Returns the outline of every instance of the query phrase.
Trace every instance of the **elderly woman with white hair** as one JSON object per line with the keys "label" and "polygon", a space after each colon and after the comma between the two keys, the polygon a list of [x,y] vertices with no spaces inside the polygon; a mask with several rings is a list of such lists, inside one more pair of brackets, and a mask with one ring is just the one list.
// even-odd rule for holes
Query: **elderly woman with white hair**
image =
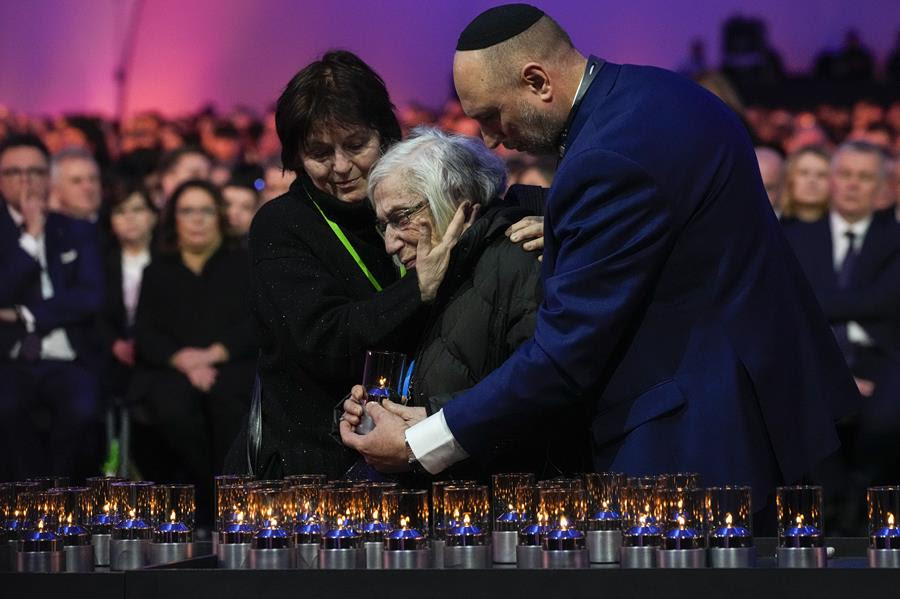
{"label": "elderly woman with white hair", "polygon": [[[436,412],[456,394],[474,385],[505,361],[518,346],[533,335],[540,290],[540,264],[533,253],[524,252],[503,233],[528,213],[522,208],[501,206],[498,199],[505,189],[506,175],[504,163],[477,139],[447,134],[432,128],[416,128],[410,138],[392,147],[375,165],[369,175],[368,190],[388,252],[408,268],[414,267],[418,250],[439,243],[459,205],[469,201],[479,213],[451,253],[449,266],[432,308],[414,358],[407,408],[385,404],[401,415],[410,408],[429,414]],[[582,470],[586,437],[566,434],[566,441],[549,436],[529,447],[498,446],[490,464],[465,467],[465,475],[479,477],[504,467],[549,474]],[[353,429],[363,412],[364,388],[356,386],[345,404],[343,442],[352,447]],[[563,416],[548,414],[548,420]]]}

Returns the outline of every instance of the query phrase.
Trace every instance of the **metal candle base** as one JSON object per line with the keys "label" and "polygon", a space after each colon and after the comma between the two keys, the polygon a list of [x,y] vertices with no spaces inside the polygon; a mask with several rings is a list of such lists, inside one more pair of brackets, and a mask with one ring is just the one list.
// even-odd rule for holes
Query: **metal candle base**
{"label": "metal candle base", "polygon": [[111,539],[109,544],[110,562],[110,568],[117,571],[124,570],[133,570],[142,568],[147,565],[147,548],[149,541],[142,539]]}
{"label": "metal candle base", "polygon": [[587,546],[591,563],[618,563],[620,560],[620,551],[622,544],[622,535],[621,531],[615,530],[613,531],[588,531],[585,533]]}
{"label": "metal candle base", "polygon": [[519,569],[539,569],[543,568],[543,560],[542,556],[543,550],[540,545],[518,545],[516,548],[516,564]]}
{"label": "metal candle base", "polygon": [[486,545],[470,545],[468,546],[446,546],[444,549],[444,568],[449,569],[481,569],[490,568],[491,562],[491,557],[490,546]]}
{"label": "metal candle base", "polygon": [[900,568],[900,549],[882,549],[868,548],[868,560],[870,568]]}
{"label": "metal candle base", "polygon": [[248,564],[250,569],[259,570],[284,570],[296,568],[296,551],[294,547],[290,547],[270,549],[255,549],[251,547],[248,553]]}
{"label": "metal candle base", "polygon": [[358,548],[336,549],[326,549],[322,548],[319,552],[319,567],[322,569],[364,569],[366,562],[366,555],[363,549]]}
{"label": "metal candle base", "polygon": [[659,568],[670,569],[698,568],[706,568],[706,548],[697,548],[695,549],[660,549],[657,556],[657,564]]}
{"label": "metal candle base", "polygon": [[63,551],[65,558],[65,572],[94,572],[94,551],[92,545],[72,545],[63,547]]}
{"label": "metal candle base", "polygon": [[392,570],[421,569],[427,569],[430,565],[430,552],[426,549],[418,550],[383,550],[383,568]]}
{"label": "metal candle base", "polygon": [[51,573],[62,572],[64,569],[64,553],[61,551],[19,551],[16,555],[16,572],[30,572]]}
{"label": "metal candle base", "polygon": [[709,549],[709,563],[712,568],[751,568],[755,567],[756,561],[756,547],[732,548],[716,548],[714,547]]}
{"label": "metal candle base", "polygon": [[384,548],[384,542],[365,542],[363,546],[366,558],[366,569],[382,569]]}
{"label": "metal candle base", "polygon": [[781,568],[823,568],[827,567],[827,551],[825,547],[778,547],[776,551],[777,565]]}
{"label": "metal candle base", "polygon": [[318,557],[320,545],[317,543],[299,543],[296,547],[297,559],[297,567],[300,569],[318,569],[319,563]]}
{"label": "metal candle base", "polygon": [[444,569],[444,552],[446,545],[446,540],[432,540],[431,543],[432,558],[431,565],[432,568],[440,569]]}
{"label": "metal candle base", "polygon": [[94,563],[95,566],[110,566],[110,548],[111,534],[93,534],[91,538],[91,543],[93,547]]}
{"label": "metal candle base", "polygon": [[542,550],[542,567],[545,569],[574,569],[589,568],[590,564],[589,556],[589,552],[585,547],[584,549],[562,550]]}
{"label": "metal candle base", "polygon": [[149,543],[148,548],[148,561],[150,565],[159,565],[186,560],[192,558],[194,545],[193,543]]}
{"label": "metal candle base", "polygon": [[249,554],[251,543],[218,543],[216,553],[218,560],[218,567],[222,569],[249,569]]}
{"label": "metal candle base", "polygon": [[657,546],[634,546],[628,547],[624,546],[621,548],[620,563],[622,568],[654,568],[657,564],[657,554],[659,550]]}
{"label": "metal candle base", "polygon": [[518,543],[518,531],[494,531],[492,534],[492,559],[494,563],[511,564],[515,564],[517,560],[516,553],[516,547]]}

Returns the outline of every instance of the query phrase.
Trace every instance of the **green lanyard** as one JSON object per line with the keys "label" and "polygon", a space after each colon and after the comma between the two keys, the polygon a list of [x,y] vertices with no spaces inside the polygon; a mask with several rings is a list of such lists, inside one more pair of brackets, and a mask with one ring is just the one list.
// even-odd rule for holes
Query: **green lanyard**
{"label": "green lanyard", "polygon": [[[369,281],[378,292],[383,291],[381,286],[370,271],[337,223],[328,218],[315,201],[310,197],[310,199],[331,229]],[[400,274],[401,278],[406,275],[406,270],[401,264],[400,269]]]}

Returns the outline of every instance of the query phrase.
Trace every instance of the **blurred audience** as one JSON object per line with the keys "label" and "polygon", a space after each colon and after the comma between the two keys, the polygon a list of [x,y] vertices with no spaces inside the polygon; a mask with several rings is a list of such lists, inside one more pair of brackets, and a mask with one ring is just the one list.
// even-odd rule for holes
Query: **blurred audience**
{"label": "blurred audience", "polygon": [[200,148],[193,146],[185,146],[171,151],[163,156],[158,169],[159,175],[160,194],[153,200],[158,209],[162,210],[177,187],[188,180],[208,180],[211,176],[213,165],[211,158]]}
{"label": "blurred audience", "polygon": [[768,147],[757,147],[755,150],[763,183],[770,202],[776,214],[781,214],[780,200],[784,178],[784,159],[780,153]]}
{"label": "blurred audience", "polygon": [[98,379],[99,355],[94,338],[94,321],[101,308],[103,292],[102,268],[95,226],[48,210],[50,163],[47,146],[33,136],[11,136],[0,145],[0,268],[0,437],[6,459],[0,461],[0,478],[12,480],[47,474],[69,475],[77,479],[93,474],[99,459],[99,399]]}
{"label": "blurred audience", "polygon": [[222,193],[226,206],[226,211],[229,227],[229,233],[245,244],[252,220],[260,204],[260,193],[251,185],[236,181],[231,181],[222,188]]}
{"label": "blurred audience", "polygon": [[813,222],[823,217],[829,208],[830,186],[829,176],[830,164],[830,156],[826,150],[817,146],[807,146],[791,154],[786,161],[784,185],[779,203],[783,222],[787,223],[790,218],[805,222]]}
{"label": "blurred audience", "polygon": [[[129,389],[129,401],[142,401],[148,413],[152,447],[134,448],[138,468],[149,478],[185,482],[208,481],[223,468],[225,453],[244,421],[253,380],[257,347],[251,326],[248,299],[249,256],[229,236],[224,200],[218,188],[204,180],[188,180],[175,189],[163,215],[159,237],[159,254],[144,271],[135,325],[138,370]],[[198,484],[198,518],[208,525],[211,484]]]}
{"label": "blurred audience", "polygon": [[97,222],[101,206],[102,192],[99,166],[90,151],[78,148],[71,148],[60,152],[52,158],[50,175],[51,179],[51,187],[49,199],[50,210],[62,213],[72,218],[89,221],[93,223]]}

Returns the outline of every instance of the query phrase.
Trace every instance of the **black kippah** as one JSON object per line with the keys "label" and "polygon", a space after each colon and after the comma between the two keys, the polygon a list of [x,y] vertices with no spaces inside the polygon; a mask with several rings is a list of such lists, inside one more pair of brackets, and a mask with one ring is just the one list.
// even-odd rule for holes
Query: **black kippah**
{"label": "black kippah", "polygon": [[507,40],[525,31],[540,19],[545,13],[534,6],[519,3],[502,5],[486,10],[475,18],[463,31],[459,37],[456,50],[461,51],[477,50],[489,47]]}

